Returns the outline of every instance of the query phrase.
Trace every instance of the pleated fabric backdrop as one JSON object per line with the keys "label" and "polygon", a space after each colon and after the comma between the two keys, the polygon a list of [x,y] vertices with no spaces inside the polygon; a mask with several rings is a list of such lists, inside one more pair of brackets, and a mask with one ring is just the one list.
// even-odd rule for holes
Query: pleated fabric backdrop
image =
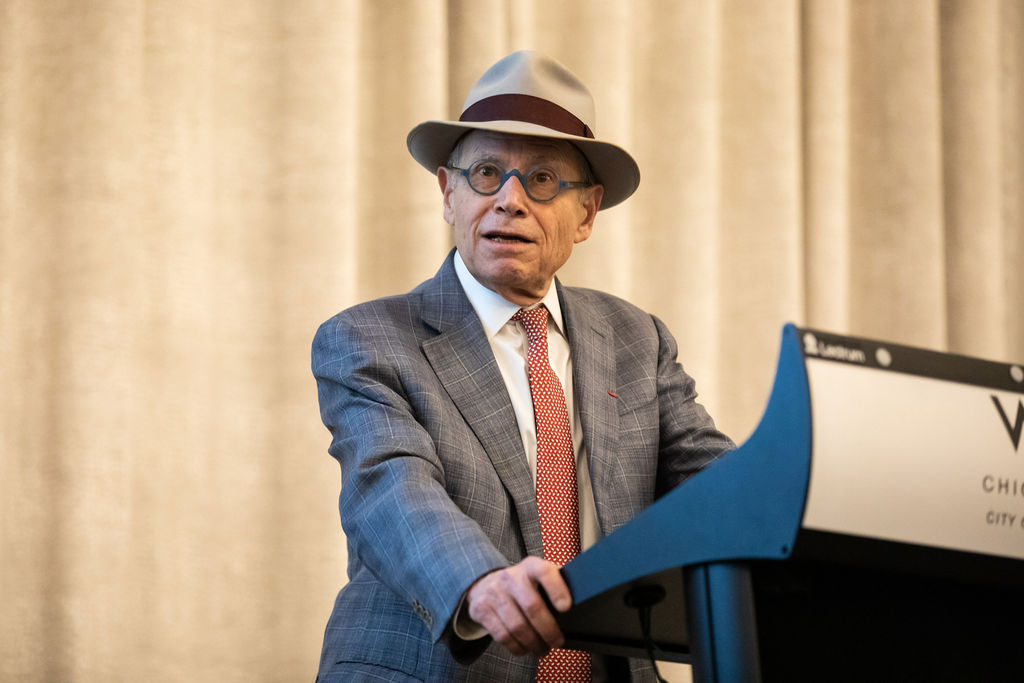
{"label": "pleated fabric backdrop", "polygon": [[311,681],[331,600],[344,579],[345,551],[336,512],[339,472],[328,454],[307,359],[317,323],[358,300],[405,291],[433,274],[451,243],[436,183],[405,151],[404,136],[417,121],[456,116],[469,85],[497,58],[517,48],[543,49],[565,63],[593,88],[598,104],[597,134],[631,149],[643,172],[635,198],[605,213],[560,275],[564,282],[614,291],[661,316],[678,337],[682,359],[719,424],[740,442],[752,431],[766,399],[783,321],[1001,360],[1024,362],[1024,4],[1017,0],[709,0],[649,2],[515,0],[377,1],[0,0],[0,596],[0,681]]}

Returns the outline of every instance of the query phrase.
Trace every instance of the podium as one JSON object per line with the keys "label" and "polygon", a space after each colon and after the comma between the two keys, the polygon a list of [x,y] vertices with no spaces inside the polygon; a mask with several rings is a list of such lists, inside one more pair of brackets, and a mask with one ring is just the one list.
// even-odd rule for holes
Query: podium
{"label": "podium", "polygon": [[1024,681],[1024,371],[1023,367],[786,325],[783,331],[776,376],[764,416],[749,439],[667,494],[640,515],[572,560],[562,570],[574,597],[574,608],[558,617],[569,646],[606,654],[691,663],[696,683],[764,681]]}

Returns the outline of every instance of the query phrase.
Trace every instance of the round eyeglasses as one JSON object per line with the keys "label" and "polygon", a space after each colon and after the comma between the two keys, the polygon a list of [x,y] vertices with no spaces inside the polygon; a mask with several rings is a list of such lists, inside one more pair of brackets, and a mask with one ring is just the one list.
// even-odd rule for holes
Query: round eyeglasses
{"label": "round eyeglasses", "polygon": [[467,180],[471,188],[480,195],[489,196],[496,194],[511,176],[516,176],[530,199],[537,202],[547,202],[553,200],[563,188],[588,187],[590,183],[583,181],[562,181],[554,170],[546,167],[538,167],[530,170],[524,174],[517,169],[506,171],[500,166],[492,161],[481,160],[473,163],[468,169],[451,166],[447,166],[452,170],[460,172]]}

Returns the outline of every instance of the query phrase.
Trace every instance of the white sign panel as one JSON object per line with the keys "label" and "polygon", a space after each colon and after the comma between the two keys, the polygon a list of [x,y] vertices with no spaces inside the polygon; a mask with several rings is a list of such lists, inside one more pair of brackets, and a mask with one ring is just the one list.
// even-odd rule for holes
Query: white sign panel
{"label": "white sign panel", "polygon": [[1021,394],[808,356],[806,360],[810,386],[813,420],[813,454],[809,491],[803,526],[807,528],[887,540],[1024,559],[1024,401]]}

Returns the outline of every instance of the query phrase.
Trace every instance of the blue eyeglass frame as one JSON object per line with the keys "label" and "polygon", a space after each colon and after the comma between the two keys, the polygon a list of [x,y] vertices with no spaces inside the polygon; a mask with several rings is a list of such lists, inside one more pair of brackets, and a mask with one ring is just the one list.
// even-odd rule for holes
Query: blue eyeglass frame
{"label": "blue eyeglass frame", "polygon": [[519,179],[520,183],[526,194],[532,201],[540,203],[546,203],[554,200],[560,195],[563,189],[577,187],[588,187],[592,184],[585,181],[568,181],[560,180],[557,193],[548,199],[539,199],[533,196],[529,191],[527,178],[517,169],[512,169],[502,174],[497,188],[491,192],[483,192],[477,189],[470,180],[469,169],[448,165],[447,168],[459,172],[466,180],[468,185],[473,191],[482,196],[492,196],[498,193],[510,177],[515,176]]}

